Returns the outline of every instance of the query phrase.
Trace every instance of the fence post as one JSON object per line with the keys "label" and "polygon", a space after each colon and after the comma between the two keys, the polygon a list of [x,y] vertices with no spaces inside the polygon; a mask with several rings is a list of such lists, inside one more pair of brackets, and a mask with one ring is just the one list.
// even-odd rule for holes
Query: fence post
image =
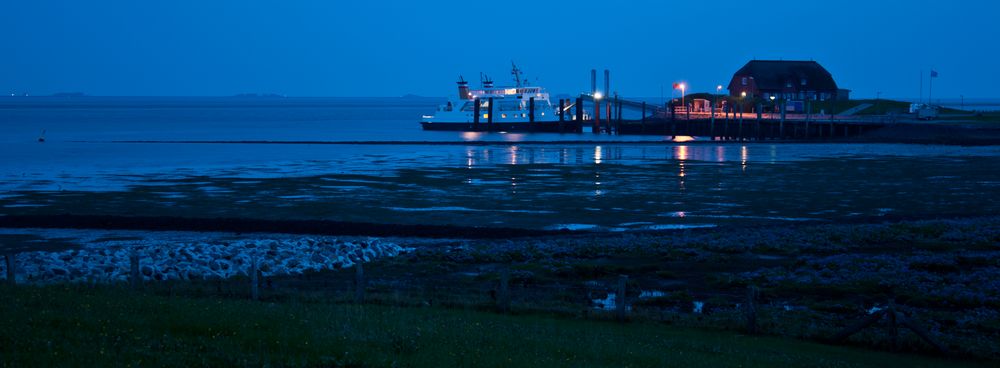
{"label": "fence post", "polygon": [[363,262],[360,258],[358,262],[355,265],[356,270],[355,275],[355,303],[359,304],[364,303],[366,283],[363,266]]}
{"label": "fence post", "polygon": [[16,253],[8,253],[5,255],[6,261],[7,279],[7,283],[12,286],[16,285]]}
{"label": "fence post", "polygon": [[751,285],[747,289],[746,302],[745,309],[744,309],[746,321],[746,332],[749,334],[757,334],[757,307],[756,302],[759,291],[755,286]]}
{"label": "fence post", "polygon": [[504,313],[508,313],[510,310],[510,299],[509,286],[510,274],[508,269],[504,268],[501,272],[500,276],[498,293],[497,298],[497,307],[499,312]]}
{"label": "fence post", "polygon": [[887,324],[889,339],[890,337],[890,347],[892,351],[897,350],[898,344],[898,338],[897,315],[895,309],[895,305],[894,300],[890,299],[888,303],[886,316],[888,324]]}
{"label": "fence post", "polygon": [[140,272],[139,256],[137,250],[133,249],[130,255],[130,282],[133,289],[137,289],[141,288],[142,284],[142,280]]}
{"label": "fence post", "polygon": [[628,275],[620,275],[619,278],[616,299],[615,297],[616,316],[619,321],[624,321],[626,317],[626,298]]}
{"label": "fence post", "polygon": [[258,259],[255,257],[251,259],[250,269],[251,287],[251,300],[255,301],[259,299],[259,270]]}

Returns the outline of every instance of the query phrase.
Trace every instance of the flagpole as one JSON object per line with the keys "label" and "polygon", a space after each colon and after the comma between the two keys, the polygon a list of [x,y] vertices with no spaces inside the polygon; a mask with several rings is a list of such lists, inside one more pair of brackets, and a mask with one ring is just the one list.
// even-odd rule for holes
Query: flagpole
{"label": "flagpole", "polygon": [[934,79],[934,70],[932,67],[931,70],[930,74],[929,83],[928,104],[932,104],[933,79]]}
{"label": "flagpole", "polygon": [[920,76],[920,90],[919,94],[920,96],[918,102],[918,103],[922,104],[923,102],[923,72],[921,69],[919,74]]}

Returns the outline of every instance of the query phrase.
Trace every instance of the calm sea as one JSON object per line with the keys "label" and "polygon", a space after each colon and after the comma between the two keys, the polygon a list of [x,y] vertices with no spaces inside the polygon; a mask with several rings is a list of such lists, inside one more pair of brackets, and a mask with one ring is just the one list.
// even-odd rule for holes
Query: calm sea
{"label": "calm sea", "polygon": [[[421,131],[419,116],[433,113],[440,99],[402,98],[2,98],[0,110],[0,214],[68,212],[310,218],[380,222],[622,230],[715,226],[730,223],[845,219],[878,216],[927,217],[1000,213],[1000,148],[883,144],[672,143],[665,137],[619,137],[589,134],[480,134]],[[166,143],[162,141],[300,141],[367,142],[359,144]],[[120,141],[158,141],[162,143],[124,143]],[[471,141],[495,142],[486,144],[462,144]],[[37,142],[44,130],[45,143]]]}

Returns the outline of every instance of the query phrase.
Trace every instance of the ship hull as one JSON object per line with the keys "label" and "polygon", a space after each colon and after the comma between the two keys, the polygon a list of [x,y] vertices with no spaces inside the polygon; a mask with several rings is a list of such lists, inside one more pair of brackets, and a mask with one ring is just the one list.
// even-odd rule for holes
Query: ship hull
{"label": "ship hull", "polygon": [[421,122],[422,130],[431,131],[454,131],[477,132],[539,132],[562,133],[574,133],[582,131],[582,125],[576,121],[566,121],[562,122],[554,121],[556,122],[514,123],[480,123],[454,122]]}

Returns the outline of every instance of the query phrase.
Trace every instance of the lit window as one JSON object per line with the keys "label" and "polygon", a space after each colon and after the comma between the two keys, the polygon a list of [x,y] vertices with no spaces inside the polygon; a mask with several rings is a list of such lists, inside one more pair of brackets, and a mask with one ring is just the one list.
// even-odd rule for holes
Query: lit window
{"label": "lit window", "polygon": [[802,78],[801,81],[800,80],[802,86],[808,85],[807,84],[807,80],[804,78]]}
{"label": "lit window", "polygon": [[742,85],[744,86],[748,85],[748,79],[747,77],[743,77],[742,80]]}
{"label": "lit window", "polygon": [[488,119],[489,118],[489,114],[488,113],[484,113],[483,116],[484,119]]}

